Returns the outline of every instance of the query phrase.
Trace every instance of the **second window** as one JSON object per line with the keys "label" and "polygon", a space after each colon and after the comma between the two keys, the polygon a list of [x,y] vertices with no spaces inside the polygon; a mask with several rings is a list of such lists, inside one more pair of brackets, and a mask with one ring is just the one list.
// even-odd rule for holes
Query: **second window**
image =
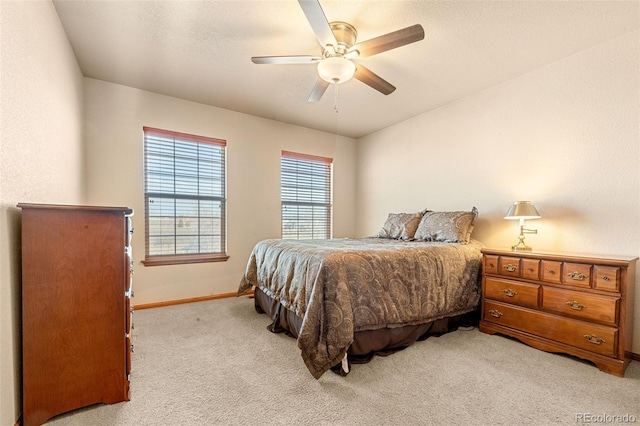
{"label": "second window", "polygon": [[332,237],[332,159],[286,151],[282,151],[281,162],[281,180],[282,238],[289,239],[326,239]]}

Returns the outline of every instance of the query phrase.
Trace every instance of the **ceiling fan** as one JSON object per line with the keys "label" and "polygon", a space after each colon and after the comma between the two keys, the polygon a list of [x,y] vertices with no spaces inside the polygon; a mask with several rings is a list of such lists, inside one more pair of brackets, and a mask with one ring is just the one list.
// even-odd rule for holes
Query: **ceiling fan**
{"label": "ceiling fan", "polygon": [[353,63],[353,59],[372,56],[379,53],[393,49],[424,39],[424,29],[418,24],[361,42],[356,44],[357,32],[353,25],[340,21],[328,22],[318,0],[298,0],[322,48],[321,56],[302,55],[286,56],[260,56],[251,58],[254,64],[317,64],[318,72],[318,78],[308,100],[310,103],[319,101],[330,84],[338,84],[348,81],[353,77],[385,95],[392,93],[397,88],[359,63]]}

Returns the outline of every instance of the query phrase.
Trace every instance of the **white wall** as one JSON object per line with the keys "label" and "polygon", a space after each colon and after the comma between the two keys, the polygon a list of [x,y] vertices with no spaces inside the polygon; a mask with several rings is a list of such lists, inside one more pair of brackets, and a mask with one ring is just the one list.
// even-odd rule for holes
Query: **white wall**
{"label": "white wall", "polygon": [[[510,204],[517,200],[532,200],[543,218],[527,224],[538,229],[538,235],[527,235],[526,240],[534,249],[631,256],[640,256],[640,230],[639,33],[635,32],[568,57],[524,75],[373,134],[358,141],[358,234],[373,234],[382,226],[388,211],[465,210],[477,205],[481,216],[472,236],[491,247],[507,248],[517,242],[517,223],[502,219]],[[640,291],[636,291],[634,353],[640,353]],[[635,284],[640,289],[640,275]]]}
{"label": "white wall", "polygon": [[13,426],[21,412],[21,317],[20,252],[20,211],[15,207],[18,202],[74,204],[83,203],[82,136],[82,76],[51,1],[23,2],[0,1],[0,78],[1,110],[0,117],[0,262],[0,426]]}
{"label": "white wall", "polygon": [[[260,239],[280,237],[280,158],[282,150],[286,150],[334,158],[334,237],[352,236],[355,225],[355,167],[356,142],[351,139],[148,92],[88,78],[85,82],[85,138],[87,154],[86,173],[87,196],[89,204],[126,206],[134,208],[134,256],[136,260],[134,277],[135,305],[227,293],[236,291],[252,248]],[[152,127],[227,140],[227,252],[230,256],[228,262],[146,267],[138,262],[144,258],[143,125]]]}

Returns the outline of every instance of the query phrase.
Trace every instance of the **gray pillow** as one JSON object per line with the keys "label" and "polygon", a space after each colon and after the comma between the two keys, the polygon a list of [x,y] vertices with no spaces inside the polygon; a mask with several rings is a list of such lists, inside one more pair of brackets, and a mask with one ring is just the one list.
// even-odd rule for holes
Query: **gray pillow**
{"label": "gray pillow", "polygon": [[389,213],[388,217],[385,222],[382,228],[376,236],[379,238],[410,240],[414,238],[414,234],[423,216],[423,212],[417,213]]}
{"label": "gray pillow", "polygon": [[473,207],[472,211],[468,212],[462,211],[440,212],[431,211],[424,214],[415,233],[414,238],[417,240],[446,242],[468,244],[478,213],[477,207]]}

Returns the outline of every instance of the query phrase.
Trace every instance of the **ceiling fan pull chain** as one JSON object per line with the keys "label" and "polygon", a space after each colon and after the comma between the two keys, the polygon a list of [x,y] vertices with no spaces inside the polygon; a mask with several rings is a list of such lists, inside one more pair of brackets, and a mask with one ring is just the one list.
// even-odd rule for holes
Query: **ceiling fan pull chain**
{"label": "ceiling fan pull chain", "polygon": [[339,112],[338,104],[339,102],[339,87],[337,83],[333,83],[334,89],[334,109],[337,115]]}

